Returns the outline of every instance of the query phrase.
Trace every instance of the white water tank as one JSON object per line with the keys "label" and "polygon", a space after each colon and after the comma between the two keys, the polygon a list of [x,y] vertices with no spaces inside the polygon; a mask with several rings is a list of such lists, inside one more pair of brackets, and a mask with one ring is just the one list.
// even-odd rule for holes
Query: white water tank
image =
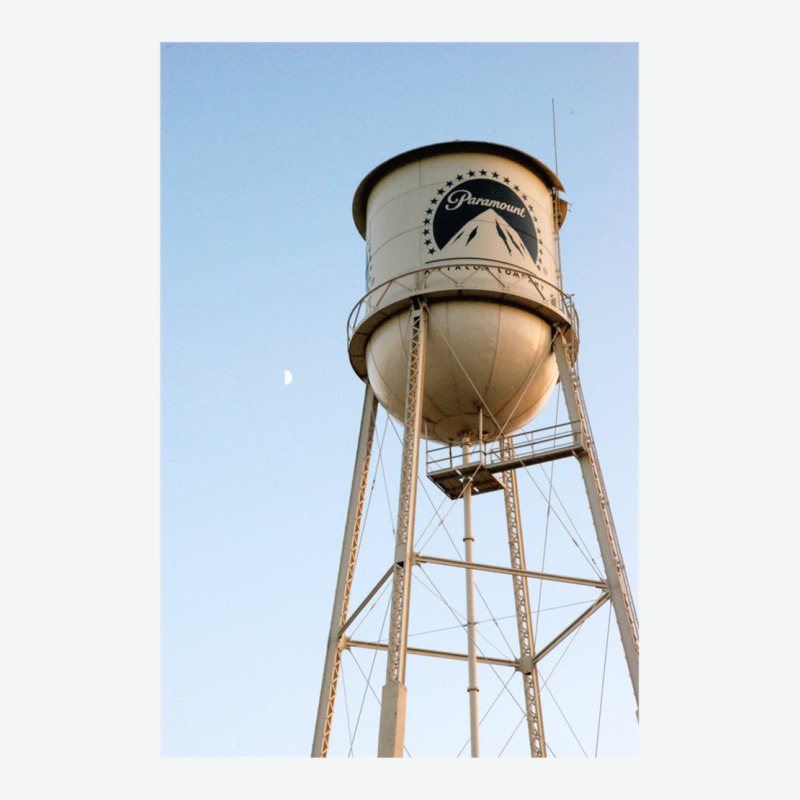
{"label": "white water tank", "polygon": [[353,203],[354,220],[366,243],[366,295],[351,314],[349,356],[356,373],[369,382],[382,405],[402,422],[405,402],[411,303],[423,297],[428,307],[427,340],[423,404],[422,436],[442,443],[477,437],[480,428],[486,439],[514,432],[532,420],[545,404],[558,378],[552,347],[553,324],[570,325],[561,300],[556,236],[567,205],[558,195],[562,183],[545,165],[523,152],[493,143],[457,141],[427,146],[396,156],[373,170],[359,185]]}

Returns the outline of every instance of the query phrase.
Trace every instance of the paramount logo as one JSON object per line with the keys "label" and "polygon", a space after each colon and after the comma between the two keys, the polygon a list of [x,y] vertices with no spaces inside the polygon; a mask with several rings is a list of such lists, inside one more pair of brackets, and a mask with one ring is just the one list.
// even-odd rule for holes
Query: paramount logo
{"label": "paramount logo", "polygon": [[518,194],[519,187],[508,185],[512,182],[506,176],[502,181],[478,176],[440,187],[437,197],[430,199],[422,229],[423,238],[428,257],[445,258],[456,257],[454,251],[464,249],[464,256],[485,248],[484,258],[500,260],[527,268],[538,267],[539,245],[533,217],[525,194]]}

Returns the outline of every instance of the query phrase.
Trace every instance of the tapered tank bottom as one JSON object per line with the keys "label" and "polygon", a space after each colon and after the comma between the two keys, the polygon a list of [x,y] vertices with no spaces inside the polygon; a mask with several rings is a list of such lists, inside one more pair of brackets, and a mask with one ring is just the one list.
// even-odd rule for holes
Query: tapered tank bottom
{"label": "tapered tank bottom", "polygon": [[[477,436],[479,429],[490,438],[508,434],[525,426],[545,405],[557,381],[558,372],[552,348],[553,334],[551,324],[523,308],[481,300],[459,300],[431,304],[428,309],[429,316],[423,409],[422,436],[435,441],[458,442],[465,436]],[[394,417],[402,421],[408,365],[409,314],[400,312],[383,323],[371,334],[366,350],[368,380],[380,402]]]}

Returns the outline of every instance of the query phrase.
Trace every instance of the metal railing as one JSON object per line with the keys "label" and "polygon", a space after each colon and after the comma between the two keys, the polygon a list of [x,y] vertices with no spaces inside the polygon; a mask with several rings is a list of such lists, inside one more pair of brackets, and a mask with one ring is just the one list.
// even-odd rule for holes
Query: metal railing
{"label": "metal railing", "polygon": [[[510,444],[514,459],[524,459],[529,456],[540,455],[559,450],[583,445],[579,422],[566,422],[544,428],[531,431],[524,431],[506,438],[507,448]],[[488,451],[488,465],[509,461],[507,451],[499,447]]]}
{"label": "metal railing", "polygon": [[463,448],[462,444],[447,445],[428,450],[426,456],[428,473],[441,470],[486,463],[486,442],[470,442],[467,446],[468,457],[465,461]]}
{"label": "metal railing", "polygon": [[506,295],[534,306],[553,309],[561,319],[572,319],[567,310],[571,304],[570,296],[566,295],[554,284],[527,270],[516,267],[491,266],[484,264],[452,264],[420,268],[397,276],[373,288],[362,297],[350,313],[347,325],[348,344],[363,322],[374,314],[409,302],[411,297],[417,295],[484,294],[498,296]]}
{"label": "metal railing", "polygon": [[[428,450],[426,457],[428,474],[450,469],[473,466],[481,463],[491,472],[497,472],[508,467],[509,462],[524,462],[550,454],[573,449],[583,449],[585,445],[579,421],[562,423],[533,431],[525,431],[506,437],[504,446],[500,441],[474,442],[468,445],[468,458],[465,462],[461,444],[447,445]],[[509,451],[514,455],[509,458]]]}

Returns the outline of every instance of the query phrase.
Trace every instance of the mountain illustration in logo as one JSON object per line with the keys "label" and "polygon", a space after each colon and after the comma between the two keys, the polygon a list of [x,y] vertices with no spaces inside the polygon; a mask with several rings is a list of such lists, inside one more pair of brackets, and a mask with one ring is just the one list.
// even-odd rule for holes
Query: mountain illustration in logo
{"label": "mountain illustration in logo", "polygon": [[468,222],[438,253],[437,259],[462,258],[495,258],[513,263],[531,271],[535,269],[535,264],[520,235],[493,209],[488,209]]}

